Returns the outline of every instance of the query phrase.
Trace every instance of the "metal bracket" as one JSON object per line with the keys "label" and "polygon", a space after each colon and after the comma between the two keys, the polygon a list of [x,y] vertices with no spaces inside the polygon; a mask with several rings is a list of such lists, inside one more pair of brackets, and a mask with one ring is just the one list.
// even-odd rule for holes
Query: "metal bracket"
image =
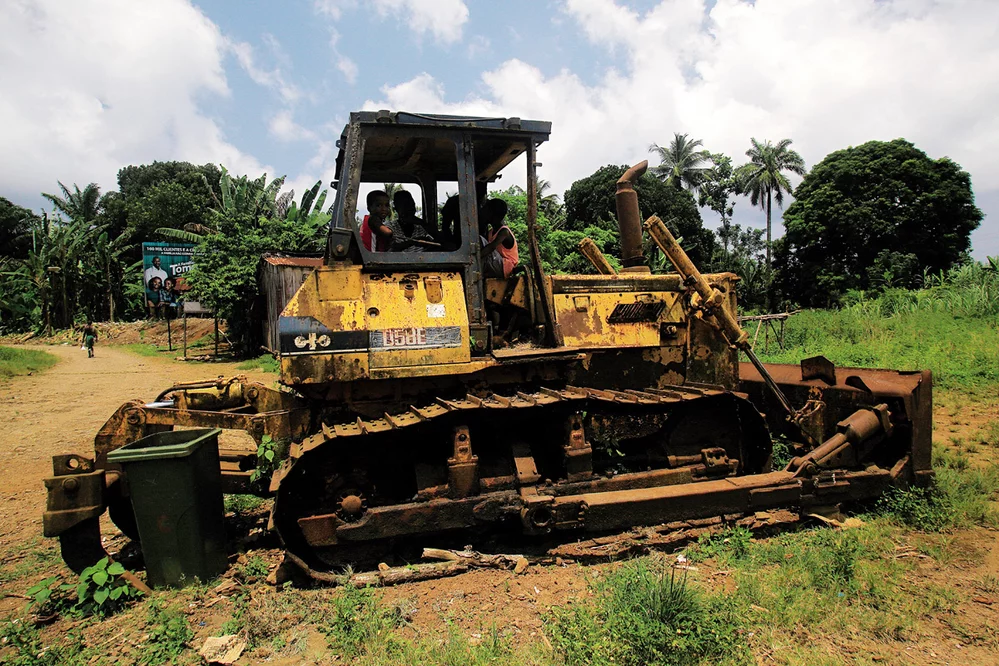
{"label": "metal bracket", "polygon": [[478,457],[472,451],[468,426],[456,426],[453,432],[453,456],[448,459],[448,479],[450,494],[453,498],[460,499],[479,493]]}
{"label": "metal bracket", "polygon": [[567,433],[566,442],[564,446],[567,479],[571,482],[587,480],[592,477],[592,449],[585,437],[582,415],[578,413],[570,415],[566,425]]}

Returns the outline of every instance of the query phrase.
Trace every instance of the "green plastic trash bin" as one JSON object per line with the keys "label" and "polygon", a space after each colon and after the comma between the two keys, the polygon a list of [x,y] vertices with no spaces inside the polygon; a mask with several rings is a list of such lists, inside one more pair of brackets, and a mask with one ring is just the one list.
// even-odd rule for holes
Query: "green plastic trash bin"
{"label": "green plastic trash bin", "polygon": [[199,580],[205,582],[227,570],[223,499],[218,449],[219,429],[193,429],[162,432],[144,437],[110,453],[107,461],[121,464],[130,492],[149,582],[153,586],[183,586]]}

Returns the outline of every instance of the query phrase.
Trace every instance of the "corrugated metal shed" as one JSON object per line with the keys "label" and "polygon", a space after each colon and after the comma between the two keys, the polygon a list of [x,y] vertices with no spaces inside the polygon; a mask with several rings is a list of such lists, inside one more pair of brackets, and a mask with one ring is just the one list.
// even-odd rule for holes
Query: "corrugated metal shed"
{"label": "corrugated metal shed", "polygon": [[309,267],[314,268],[322,265],[322,257],[305,257],[285,256],[263,255],[262,260],[267,263],[274,266],[286,266]]}
{"label": "corrugated metal shed", "polygon": [[263,319],[263,338],[265,346],[274,353],[279,349],[278,331],[277,322],[283,309],[314,269],[322,265],[322,257],[314,256],[298,256],[283,254],[264,254],[261,259],[258,271],[259,287],[264,306]]}

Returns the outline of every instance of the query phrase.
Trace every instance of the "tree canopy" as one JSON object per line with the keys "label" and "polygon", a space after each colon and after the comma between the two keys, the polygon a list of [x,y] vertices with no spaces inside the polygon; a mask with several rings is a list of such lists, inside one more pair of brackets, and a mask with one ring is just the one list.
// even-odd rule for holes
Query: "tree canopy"
{"label": "tree canopy", "polygon": [[129,233],[139,241],[155,239],[154,230],[165,226],[180,229],[187,227],[195,228],[208,222],[208,213],[221,193],[219,188],[222,172],[215,164],[196,165],[186,162],[168,161],[121,168],[118,173],[118,187],[125,209]]}
{"label": "tree canopy", "polygon": [[[238,354],[251,354],[258,348],[260,332],[254,321],[256,299],[258,294],[257,269],[262,253],[277,250],[322,251],[329,215],[320,211],[326,196],[325,190],[316,198],[320,182],[303,195],[303,206],[278,209],[277,196],[284,181],[284,175],[268,182],[266,174],[252,180],[246,176],[233,177],[223,168],[219,184],[221,195],[207,212],[207,221],[195,252],[194,266],[187,276],[193,294],[202,304],[227,321],[229,338]],[[313,200],[319,205],[313,211]]]}
{"label": "tree canopy", "polygon": [[15,204],[4,197],[0,197],[0,257],[9,257],[19,259],[25,259],[31,247],[31,233],[32,222],[37,220],[37,216],[29,210]]}
{"label": "tree canopy", "polygon": [[[715,243],[713,231],[704,228],[695,200],[689,192],[668,185],[647,172],[636,183],[640,212],[643,219],[654,214],[660,217],[676,233],[683,238],[682,245],[694,262],[704,264],[711,258]],[[566,218],[565,229],[580,231],[587,227],[596,227],[617,233],[616,210],[616,182],[629,167],[623,166],[607,165],[588,176],[573,183],[564,196]]]}
{"label": "tree canopy", "polygon": [[[558,215],[558,207],[551,204],[555,207],[554,220],[539,203],[537,236],[539,251],[544,269],[549,273],[590,274],[597,272],[577,248],[579,243],[586,236],[592,239],[615,267],[620,269],[618,231],[595,225],[569,230],[563,228]],[[521,263],[526,264],[529,259],[527,224],[527,194],[520,186],[512,186],[506,190],[491,194],[492,197],[503,199],[508,207],[505,222],[514,233],[518,243]],[[539,199],[543,195],[539,186]],[[548,202],[556,202],[551,197]]]}
{"label": "tree canopy", "polygon": [[950,269],[970,249],[970,233],[981,224],[982,212],[975,206],[969,174],[949,158],[932,159],[904,138],[888,142],[874,141],[831,153],[816,165],[794,192],[795,201],[784,214],[786,234],[779,246],[780,281],[786,296],[802,304],[821,305],[835,302],[849,289],[870,289],[886,277],[897,277],[903,271],[907,276]]}

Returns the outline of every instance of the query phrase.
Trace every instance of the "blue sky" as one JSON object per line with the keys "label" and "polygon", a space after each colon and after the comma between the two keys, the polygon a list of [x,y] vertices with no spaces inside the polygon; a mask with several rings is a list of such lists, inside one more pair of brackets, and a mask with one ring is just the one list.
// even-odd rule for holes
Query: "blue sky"
{"label": "blue sky", "polygon": [[[237,173],[285,174],[296,191],[331,177],[335,140],[349,111],[364,108],[517,116],[554,121],[552,141],[541,150],[542,174],[558,192],[606,163],[635,163],[647,157],[650,142],[666,143],[675,131],[703,139],[706,147],[741,159],[750,139],[791,138],[809,167],[833,150],[875,139],[908,138],[932,157],[951,156],[971,173],[978,203],[989,217],[973,237],[974,256],[999,255],[999,118],[991,111],[999,106],[999,3],[981,0],[952,3],[933,0],[640,0],[569,0],[545,2],[478,0],[299,0],[286,2],[191,0],[7,0],[0,10],[0,143],[9,157],[0,164],[0,195],[36,209],[43,204],[38,192],[56,190],[56,180],[113,188],[120,166],[172,159],[222,163]],[[763,214],[743,199],[735,206],[738,222],[762,226]],[[705,211],[705,224],[713,229],[717,221]]]}

